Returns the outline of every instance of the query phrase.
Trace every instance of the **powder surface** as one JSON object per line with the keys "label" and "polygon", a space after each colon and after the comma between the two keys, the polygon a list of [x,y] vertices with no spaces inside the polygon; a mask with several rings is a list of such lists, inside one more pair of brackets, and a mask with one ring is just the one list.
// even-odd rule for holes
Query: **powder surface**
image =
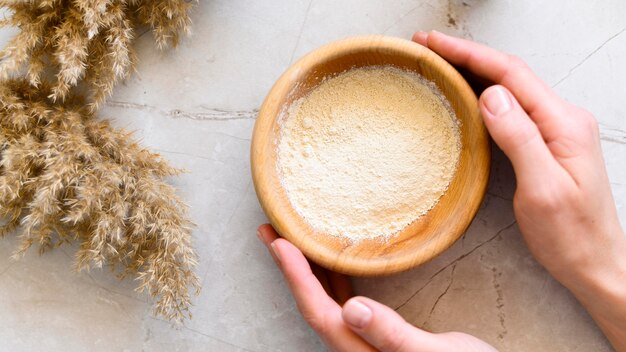
{"label": "powder surface", "polygon": [[294,102],[282,117],[281,131],[278,143],[278,171],[289,199],[296,211],[317,231],[355,241],[377,237],[386,238],[397,233],[432,208],[446,190],[455,172],[460,152],[460,140],[458,123],[448,103],[434,85],[416,74],[387,66],[376,66],[350,70],[324,81],[307,95]]}

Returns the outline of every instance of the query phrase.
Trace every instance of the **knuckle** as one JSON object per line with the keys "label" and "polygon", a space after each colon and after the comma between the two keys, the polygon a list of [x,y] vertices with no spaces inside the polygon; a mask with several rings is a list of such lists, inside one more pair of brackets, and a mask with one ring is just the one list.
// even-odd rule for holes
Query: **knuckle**
{"label": "knuckle", "polygon": [[508,57],[509,65],[511,67],[515,67],[519,68],[528,69],[529,68],[525,61],[519,57],[518,56],[509,54],[507,57]]}
{"label": "knuckle", "polygon": [[521,77],[527,76],[533,74],[531,69],[525,61],[517,56],[508,54],[507,58],[508,62],[506,70],[501,78],[501,82],[513,82],[517,81]]}
{"label": "knuckle", "polygon": [[510,55],[508,56],[509,64],[509,68],[507,71],[507,75],[511,75],[522,74],[530,73],[530,68],[526,62],[527,61],[525,61],[519,57],[514,55]]}
{"label": "knuckle", "polygon": [[570,130],[569,135],[576,140],[574,141],[583,147],[587,148],[599,140],[599,123],[593,114],[586,109],[573,105],[569,105],[568,112],[572,119],[573,123]]}
{"label": "knuckle", "polygon": [[553,194],[548,194],[536,192],[531,192],[528,196],[527,202],[534,208],[542,213],[547,212],[552,213],[560,208],[561,203],[559,197]]}
{"label": "knuckle", "polygon": [[593,114],[587,110],[579,107],[577,107],[577,116],[578,116],[581,123],[586,130],[591,131],[593,132],[598,131],[598,122]]}
{"label": "knuckle", "polygon": [[304,311],[301,311],[302,315],[304,319],[309,325],[318,335],[323,336],[326,334],[327,330],[326,321],[323,315],[318,314]]}
{"label": "knuckle", "polygon": [[515,198],[514,206],[516,210],[522,211],[530,216],[536,216],[541,214],[552,215],[558,207],[556,202],[551,198],[537,192],[529,192],[531,193],[526,193]]}
{"label": "knuckle", "polygon": [[520,198],[520,201],[524,203],[527,208],[530,208],[541,214],[554,214],[564,209],[567,204],[571,204],[576,201],[574,194],[568,190],[553,186],[543,188],[527,189]]}
{"label": "knuckle", "polygon": [[[536,139],[541,137],[537,128],[537,127],[531,124],[524,123],[524,124],[519,123],[514,126],[509,126],[509,128],[504,129],[502,138],[504,142],[510,144],[514,148],[524,148]],[[510,118],[509,120],[507,116],[503,116],[502,120],[509,121],[515,121],[516,119]],[[515,114],[518,112],[510,111],[509,114]]]}

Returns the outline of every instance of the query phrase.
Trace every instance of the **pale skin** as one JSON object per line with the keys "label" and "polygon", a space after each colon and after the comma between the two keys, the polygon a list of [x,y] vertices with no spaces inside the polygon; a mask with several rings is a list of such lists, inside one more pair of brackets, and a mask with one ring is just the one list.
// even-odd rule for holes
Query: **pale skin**
{"label": "pale skin", "polygon": [[[470,41],[455,38],[436,32],[416,32],[413,41],[429,48],[450,62],[493,84],[481,94],[479,104],[485,124],[494,141],[510,159],[514,168],[517,184],[513,205],[520,230],[530,251],[555,279],[568,288],[588,311],[617,351],[626,352],[626,238],[619,222],[603,159],[597,122],[590,113],[561,99],[520,59]],[[393,310],[366,297],[353,297],[349,278],[311,266],[300,251],[285,239],[280,238],[269,225],[261,225],[257,235],[267,246],[275,261],[282,271],[304,318],[319,335],[331,351],[407,351],[426,352],[449,351],[496,351],[492,346],[470,335],[457,332],[431,333],[412,326]]]}

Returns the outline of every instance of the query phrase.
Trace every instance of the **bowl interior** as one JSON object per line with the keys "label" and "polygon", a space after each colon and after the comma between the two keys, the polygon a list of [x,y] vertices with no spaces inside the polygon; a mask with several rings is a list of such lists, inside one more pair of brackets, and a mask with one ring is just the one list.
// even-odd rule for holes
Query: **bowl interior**
{"label": "bowl interior", "polygon": [[[272,88],[259,112],[254,131],[251,155],[253,179],[258,198],[270,221],[280,234],[300,248],[308,258],[331,270],[358,276],[389,274],[409,269],[427,261],[443,251],[456,241],[470,224],[484,196],[488,179],[490,159],[488,137],[478,111],[476,96],[467,83],[453,67],[431,51],[417,44],[399,39],[376,36],[347,39],[329,44],[305,56],[286,71]],[[277,143],[280,131],[279,117],[292,102],[306,94],[326,77],[338,74],[352,68],[374,65],[391,65],[416,72],[436,84],[449,101],[457,117],[461,122],[460,128],[462,148],[457,170],[446,192],[431,210],[395,236],[388,239],[369,239],[354,243],[316,231],[307,224],[293,208],[280,181],[277,169]]]}

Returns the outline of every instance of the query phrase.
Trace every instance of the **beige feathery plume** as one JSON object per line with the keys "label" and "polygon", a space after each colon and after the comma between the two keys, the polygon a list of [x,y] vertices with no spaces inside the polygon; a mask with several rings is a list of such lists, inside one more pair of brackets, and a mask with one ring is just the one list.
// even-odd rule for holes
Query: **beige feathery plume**
{"label": "beige feathery plume", "polygon": [[[0,25],[17,27],[19,31],[3,50],[0,65],[0,217],[7,221],[0,229],[0,237],[19,227],[22,231],[20,254],[35,244],[42,251],[69,241],[79,241],[81,245],[76,257],[78,269],[107,266],[122,269],[122,275],[133,275],[139,282],[138,290],[146,291],[156,299],[155,312],[177,323],[189,316],[190,290],[199,288],[199,281],[193,270],[198,260],[191,244],[191,222],[187,215],[187,208],[164,178],[178,173],[156,154],[140,147],[128,133],[96,118],[94,113],[110,94],[117,83],[129,75],[136,60],[132,45],[137,27],[152,28],[157,45],[161,48],[178,43],[180,33],[188,33],[190,1],[176,0],[0,0],[0,6],[8,8],[12,14]],[[77,94],[78,87],[87,87],[85,99]]]}
{"label": "beige feathery plume", "polygon": [[68,94],[63,105],[54,103],[49,97],[53,89],[42,83],[37,89],[23,79],[2,81],[0,87],[0,216],[7,218],[9,222],[0,228],[0,235],[21,226],[22,245],[17,254],[36,244],[41,251],[71,241],[80,241],[80,249],[76,256],[78,269],[108,266],[123,269],[123,274],[134,275],[139,282],[138,290],[149,292],[156,300],[156,313],[174,321],[181,321],[188,313],[190,298],[188,289],[200,287],[194,271],[197,259],[191,243],[191,223],[186,214],[187,208],[163,178],[179,173],[156,154],[142,148],[132,140],[129,133],[112,127],[105,121],[99,120],[86,108],[80,98]]}
{"label": "beige feathery plume", "polygon": [[88,102],[94,112],[111,93],[115,85],[128,76],[137,60],[132,45],[137,28],[146,27],[152,30],[157,46],[161,48],[177,45],[181,34],[189,33],[191,22],[188,14],[193,1],[178,0],[0,0],[0,6],[8,9],[11,14],[1,25],[17,27],[20,31],[8,44],[2,52],[3,61],[0,65],[0,77],[5,78],[25,70],[30,83],[35,86],[39,84],[47,67],[55,77],[50,96],[53,101],[64,99],[72,88],[83,82],[89,87]]}

